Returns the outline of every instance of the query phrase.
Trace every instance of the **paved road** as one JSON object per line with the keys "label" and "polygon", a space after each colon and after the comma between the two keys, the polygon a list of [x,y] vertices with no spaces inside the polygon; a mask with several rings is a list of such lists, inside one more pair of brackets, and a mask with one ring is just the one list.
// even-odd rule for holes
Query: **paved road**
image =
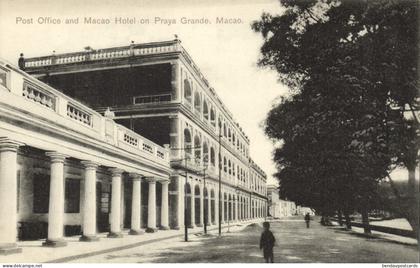
{"label": "paved road", "polygon": [[[310,229],[306,228],[303,221],[296,219],[270,223],[277,242],[274,253],[275,261],[284,263],[321,262],[325,263],[338,262],[387,262],[419,262],[419,254],[416,247],[378,239],[370,239],[335,228],[325,228],[314,221]],[[261,252],[258,248],[259,235],[262,229],[259,225],[254,224],[246,227],[239,231],[224,234],[221,238],[214,236],[205,237],[201,236],[193,236],[190,242],[183,242],[178,238],[154,244],[76,260],[76,262],[126,262],[130,263],[147,262],[175,263],[194,262],[243,263],[257,263],[263,261]]]}

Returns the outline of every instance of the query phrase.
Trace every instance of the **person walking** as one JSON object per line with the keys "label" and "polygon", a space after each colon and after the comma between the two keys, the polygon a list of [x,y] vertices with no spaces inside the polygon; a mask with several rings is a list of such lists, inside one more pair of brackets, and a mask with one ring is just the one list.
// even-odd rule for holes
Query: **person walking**
{"label": "person walking", "polygon": [[264,222],[263,225],[264,230],[263,231],[261,235],[260,242],[260,247],[263,251],[264,257],[266,263],[272,263],[274,262],[273,249],[275,242],[275,238],[273,234],[270,230],[270,226],[269,222]]}
{"label": "person walking", "polygon": [[308,214],[307,212],[304,218],[304,219],[306,223],[307,228],[310,228],[310,220],[311,220],[309,212]]}

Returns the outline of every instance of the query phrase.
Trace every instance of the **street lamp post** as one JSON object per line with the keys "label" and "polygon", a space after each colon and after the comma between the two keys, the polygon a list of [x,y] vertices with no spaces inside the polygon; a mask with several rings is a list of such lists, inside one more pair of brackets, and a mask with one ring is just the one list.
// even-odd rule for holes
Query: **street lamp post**
{"label": "street lamp post", "polygon": [[[188,172],[188,161],[190,158],[188,154],[186,157],[172,161],[174,162],[185,161],[185,174],[184,193],[184,241],[187,242],[188,242],[188,234],[187,215],[188,211],[187,206],[187,192]],[[171,150],[182,150],[191,149],[202,148],[200,147],[186,147],[184,148],[171,148]]]}
{"label": "street lamp post", "polygon": [[221,212],[222,208],[221,199],[221,173],[222,169],[221,150],[221,123],[219,119],[219,135],[218,139],[219,145],[219,151],[218,155],[219,161],[219,171],[218,175],[219,179],[218,188],[218,230],[219,238],[221,235],[221,229],[222,231],[221,225],[221,221],[222,217]]}

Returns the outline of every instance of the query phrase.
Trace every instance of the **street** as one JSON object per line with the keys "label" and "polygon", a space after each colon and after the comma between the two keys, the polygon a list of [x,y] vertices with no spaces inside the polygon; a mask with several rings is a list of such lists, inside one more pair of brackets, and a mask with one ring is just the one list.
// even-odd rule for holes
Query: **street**
{"label": "street", "polygon": [[[419,262],[419,254],[416,247],[374,238],[368,238],[336,228],[323,227],[316,221],[312,221],[311,228],[307,229],[302,219],[298,217],[270,223],[277,241],[274,251],[274,262],[289,263],[312,263],[316,262],[327,263],[338,263],[353,262],[372,263]],[[191,236],[190,242],[183,242],[181,238],[175,238],[139,247],[73,260],[73,262],[89,263],[96,262],[123,263],[142,263],[146,262],[161,263],[191,263],[196,262],[211,263],[256,263],[263,262],[262,253],[258,248],[259,238],[262,228],[259,224],[252,224],[247,226],[233,227],[231,233],[224,233],[220,239],[214,231],[208,236]]]}

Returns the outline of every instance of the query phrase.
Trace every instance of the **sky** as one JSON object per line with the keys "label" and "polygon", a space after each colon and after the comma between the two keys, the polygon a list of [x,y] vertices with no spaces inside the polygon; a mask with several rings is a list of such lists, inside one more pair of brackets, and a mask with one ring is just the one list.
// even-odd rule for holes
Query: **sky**
{"label": "sky", "polygon": [[[264,135],[261,125],[277,97],[288,94],[287,87],[279,83],[275,71],[258,67],[259,49],[263,42],[260,35],[252,31],[250,26],[253,21],[259,19],[262,13],[280,14],[283,10],[277,0],[122,0],[118,1],[106,0],[39,0],[35,1],[13,0],[0,0],[0,57],[16,65],[19,53],[23,52],[27,58],[51,54],[54,50],[58,53],[81,51],[84,47],[89,46],[95,49],[128,45],[132,40],[136,43],[170,40],[177,34],[183,45],[217,93],[251,140],[250,154],[253,159],[267,174],[269,184],[277,184],[272,175],[276,170],[272,160],[273,144]],[[115,18],[134,18],[138,21],[148,19],[150,24],[115,24]],[[212,24],[182,24],[182,18],[191,19],[208,19]],[[109,19],[110,24],[84,24],[84,18]],[[408,177],[407,171],[402,169],[392,172],[393,179],[404,180]],[[217,24],[215,19],[223,17],[239,23]],[[66,19],[78,19],[78,23],[66,24]]]}
{"label": "sky", "polygon": [[[261,125],[276,98],[287,93],[287,88],[278,82],[276,72],[258,67],[259,49],[263,41],[260,35],[252,31],[250,24],[261,16],[262,12],[277,14],[283,12],[278,0],[236,0],[214,1],[172,0],[136,1],[132,0],[112,1],[108,0],[96,1],[83,1],[41,0],[33,1],[11,0],[0,0],[0,57],[16,65],[19,53],[24,53],[26,58],[51,54],[54,50],[58,53],[80,51],[88,45],[95,49],[117,46],[128,45],[132,40],[137,43],[166,40],[171,40],[177,34],[183,45],[217,93],[251,140],[250,153],[255,162],[267,173],[269,184],[277,183],[271,176],[276,171],[272,158],[273,145],[264,135]],[[136,22],[149,20],[149,24],[144,23],[126,24],[115,24],[115,18],[132,18],[136,18]],[[212,24],[182,24],[182,17],[189,19],[207,19]],[[84,17],[109,20],[110,24],[84,24]],[[217,24],[215,19],[221,17],[231,19],[232,24]],[[66,18],[76,22],[78,17],[78,23],[66,24]]]}

